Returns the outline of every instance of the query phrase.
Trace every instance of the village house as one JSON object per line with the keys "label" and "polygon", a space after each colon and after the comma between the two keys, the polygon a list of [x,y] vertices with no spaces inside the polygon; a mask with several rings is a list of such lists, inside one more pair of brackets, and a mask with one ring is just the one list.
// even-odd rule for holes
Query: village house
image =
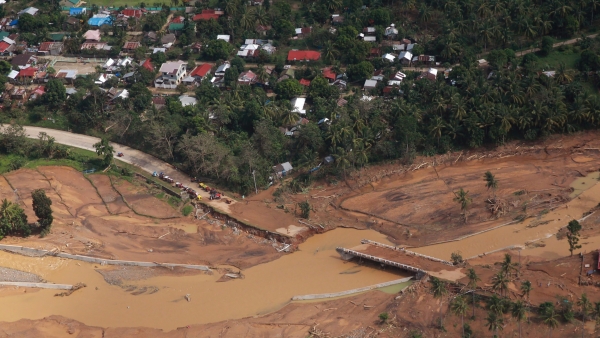
{"label": "village house", "polygon": [[108,14],[95,14],[93,17],[88,20],[88,25],[92,27],[100,27],[104,25],[112,25],[112,17]]}
{"label": "village house", "polygon": [[186,95],[181,95],[180,97],[179,95],[179,100],[181,103],[183,107],[195,105],[197,103],[197,99],[193,97]]}
{"label": "village house", "polygon": [[18,75],[17,78],[18,82],[22,84],[28,83],[32,83],[34,78],[35,78],[38,71],[38,68],[33,67],[29,67],[20,70]]}
{"label": "village house", "polygon": [[306,98],[298,97],[291,99],[290,103],[292,107],[292,111],[302,115],[306,115],[306,110],[304,109],[305,101],[306,103]]}
{"label": "village house", "polygon": [[314,61],[319,60],[321,56],[320,52],[307,50],[309,51],[303,50],[304,51],[296,50],[289,50],[287,60],[290,61]]}
{"label": "village house", "polygon": [[438,70],[435,68],[430,68],[427,72],[423,72],[422,74],[417,77],[417,80],[422,79],[427,79],[431,81],[436,81],[437,79]]}
{"label": "village house", "polygon": [[295,28],[295,32],[296,38],[300,38],[299,39],[307,37],[312,31],[312,27],[302,27],[300,28]]}
{"label": "village house", "polygon": [[171,33],[178,35],[180,35],[184,28],[184,23],[175,23],[173,22],[168,25],[168,31]]}
{"label": "village house", "polygon": [[61,54],[64,47],[64,44],[61,42],[43,42],[38,49],[38,55],[39,55],[48,56],[46,55],[56,56]]}
{"label": "village house", "polygon": [[155,42],[158,40],[158,36],[156,32],[152,31],[148,31],[150,32],[145,32],[143,36],[143,39],[150,42]]}
{"label": "village house", "polygon": [[256,74],[250,70],[243,72],[239,75],[237,82],[242,85],[250,85],[255,83],[257,78]]}
{"label": "village house", "polygon": [[396,60],[397,56],[393,54],[389,53],[387,53],[382,56],[383,61],[384,60],[390,62],[394,62]]}
{"label": "village house", "polygon": [[101,38],[100,30],[87,30],[83,35],[83,36],[86,40],[86,42],[98,42],[102,39]]}
{"label": "village house", "polygon": [[341,25],[344,21],[344,17],[338,14],[334,14],[331,16],[332,20],[332,24],[335,25]]}
{"label": "village house", "polygon": [[29,54],[21,54],[14,56],[11,61],[11,64],[15,67],[16,67],[20,69],[26,68],[37,63],[37,58],[35,55]]}
{"label": "village house", "polygon": [[186,75],[186,62],[182,61],[170,61],[162,64],[159,71],[161,75],[155,80],[155,87],[159,88],[174,89],[179,85],[181,81]]}
{"label": "village house", "polygon": [[217,76],[221,77],[225,75],[225,71],[231,67],[230,63],[226,61],[221,65],[219,66],[215,72],[215,76]]}
{"label": "village house", "polygon": [[403,51],[399,54],[398,58],[403,65],[410,65],[410,64],[412,60],[412,53],[408,51]]}
{"label": "village house", "polygon": [[165,107],[166,105],[166,99],[163,97],[153,97],[152,100],[152,104],[159,110]]}
{"label": "village house", "polygon": [[363,34],[366,35],[375,35],[376,31],[376,28],[374,27],[367,27],[363,28]]}
{"label": "village house", "polygon": [[79,29],[80,23],[80,19],[73,17],[68,17],[65,21],[63,25],[63,28],[67,30],[72,29],[70,30],[75,30]]}
{"label": "village house", "polygon": [[63,81],[64,82],[73,84],[77,76],[77,70],[73,69],[73,70],[66,69],[64,70],[60,70],[55,74],[55,78]]}
{"label": "village house", "polygon": [[292,165],[288,162],[285,162],[272,167],[276,177],[281,178],[291,173],[293,169]]}
{"label": "village house", "polygon": [[4,37],[0,43],[0,55],[6,56],[7,55],[9,56],[13,54],[16,50],[16,42],[8,37]]}
{"label": "village house", "polygon": [[199,84],[206,75],[210,74],[212,67],[210,64],[203,64],[201,65],[196,67],[183,81],[186,85]]}
{"label": "village house", "polygon": [[261,6],[263,4],[263,0],[250,0],[248,1],[249,5],[254,6]]}
{"label": "village house", "polygon": [[367,79],[364,84],[363,86],[363,90],[368,91],[374,89],[376,89],[378,81],[373,79]]}
{"label": "village house", "polygon": [[45,86],[41,85],[42,86],[39,86],[32,91],[29,98],[30,101],[34,100],[40,97],[45,94]]}
{"label": "village house", "polygon": [[84,14],[86,14],[87,10],[85,7],[71,7],[69,10],[69,15],[72,16],[80,16]]}
{"label": "village house", "polygon": [[141,19],[143,15],[143,11],[140,9],[125,9],[121,11],[121,15],[122,14],[127,17],[132,17],[137,19]]}
{"label": "village house", "polygon": [[261,25],[257,25],[255,29],[258,34],[261,35],[265,36],[267,33],[271,28],[269,26]]}
{"label": "village house", "polygon": [[125,42],[124,47],[123,45],[122,51],[127,52],[134,52],[137,48],[141,47],[141,46],[140,42]]}
{"label": "village house", "polygon": [[20,16],[24,14],[28,14],[34,16],[38,14],[39,11],[40,10],[34,7],[28,7],[17,13],[18,16]]}
{"label": "village house", "polygon": [[394,26],[396,25],[392,23],[388,28],[387,26],[384,32],[384,36],[389,39],[394,39],[396,38],[398,34],[398,29]]}
{"label": "village house", "polygon": [[230,42],[230,35],[217,35],[216,40],[222,40],[228,43]]}
{"label": "village house", "polygon": [[333,72],[331,67],[327,67],[322,70],[322,74],[325,79],[326,79],[331,83],[335,81],[337,77],[336,73]]}
{"label": "village house", "polygon": [[194,15],[192,19],[194,21],[207,21],[211,19],[216,20],[218,20],[219,17],[224,14],[223,11],[219,11],[211,9],[203,9],[201,13]]}
{"label": "village house", "polygon": [[161,38],[161,42],[165,48],[170,48],[176,41],[176,35],[172,33],[168,33],[170,34],[166,34]]}
{"label": "village house", "polygon": [[141,67],[151,72],[154,72],[154,65],[152,63],[150,58],[148,58],[140,64],[140,68]]}

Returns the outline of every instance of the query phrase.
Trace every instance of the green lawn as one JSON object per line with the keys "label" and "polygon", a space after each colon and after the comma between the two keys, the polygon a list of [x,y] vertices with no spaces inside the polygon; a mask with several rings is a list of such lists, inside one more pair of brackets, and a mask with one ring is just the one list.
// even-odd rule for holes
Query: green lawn
{"label": "green lawn", "polygon": [[540,57],[538,63],[541,69],[546,70],[556,70],[561,62],[565,63],[566,67],[570,69],[575,68],[576,63],[580,56],[579,53],[574,52],[571,50],[567,50],[563,52],[558,51],[554,51],[545,57]]}
{"label": "green lawn", "polygon": [[172,5],[170,0],[150,0],[146,1],[134,0],[86,0],[86,6],[96,5],[100,6],[113,7],[127,6],[132,7],[139,7],[140,2],[145,2],[146,7],[153,7],[155,2],[156,3]]}

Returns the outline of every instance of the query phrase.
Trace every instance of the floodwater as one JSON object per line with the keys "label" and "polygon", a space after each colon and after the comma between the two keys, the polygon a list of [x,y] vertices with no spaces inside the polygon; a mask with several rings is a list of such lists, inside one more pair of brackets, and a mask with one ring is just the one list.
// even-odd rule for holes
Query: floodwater
{"label": "floodwater", "polygon": [[[300,250],[275,261],[253,267],[243,271],[245,278],[226,282],[215,282],[221,275],[169,276],[162,276],[136,281],[125,281],[129,285],[157,287],[160,291],[150,294],[132,295],[120,287],[107,284],[95,268],[103,269],[107,267],[53,257],[33,258],[0,252],[0,265],[39,274],[49,282],[71,284],[82,282],[88,286],[67,297],[54,297],[56,290],[44,290],[0,297],[0,317],[4,321],[13,321],[23,318],[38,319],[54,314],[77,320],[89,325],[108,327],[129,327],[142,326],[171,330],[185,325],[220,321],[264,314],[277,310],[290,301],[291,297],[298,295],[337,292],[399,279],[408,275],[391,269],[382,270],[341,260],[335,250],[337,246],[351,247],[357,245],[364,238],[389,244],[384,235],[371,230],[337,229],[308,239],[300,246]],[[185,300],[185,294],[190,294],[191,302]]]}
{"label": "floodwater", "polygon": [[[511,246],[520,246],[525,249],[527,243],[543,241],[546,246],[523,250],[522,254],[539,256],[548,259],[552,259],[569,255],[567,240],[558,241],[555,235],[560,228],[564,227],[573,219],[581,219],[584,213],[597,206],[600,202],[600,186],[597,173],[593,173],[585,177],[579,178],[573,182],[574,194],[571,201],[564,205],[539,217],[529,218],[523,222],[509,225],[458,241],[451,242],[411,249],[417,252],[448,260],[453,252],[459,252],[466,258]],[[600,236],[581,239],[582,251],[589,251],[597,249],[600,242]]]}

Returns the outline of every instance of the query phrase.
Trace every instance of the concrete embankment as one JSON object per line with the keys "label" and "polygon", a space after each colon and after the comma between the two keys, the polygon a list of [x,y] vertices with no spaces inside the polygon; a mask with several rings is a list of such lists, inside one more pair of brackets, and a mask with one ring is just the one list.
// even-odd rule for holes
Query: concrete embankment
{"label": "concrete embankment", "polygon": [[351,295],[354,294],[372,290],[398,284],[404,283],[412,279],[413,277],[409,277],[369,286],[340,292],[334,293],[315,294],[298,296],[291,297],[293,301],[310,300],[332,298]]}
{"label": "concrete embankment", "polygon": [[73,289],[73,285],[63,284],[41,283],[19,282],[0,282],[0,286],[15,286],[22,287],[37,288],[52,289],[65,290],[69,290]]}
{"label": "concrete embankment", "polygon": [[3,250],[29,256],[51,256],[82,261],[90,263],[96,263],[102,265],[138,266],[145,267],[178,267],[197,270],[210,271],[210,267],[201,265],[166,263],[148,262],[135,261],[115,260],[105,259],[94,257],[57,252],[46,250],[10,245],[0,245],[0,250]]}

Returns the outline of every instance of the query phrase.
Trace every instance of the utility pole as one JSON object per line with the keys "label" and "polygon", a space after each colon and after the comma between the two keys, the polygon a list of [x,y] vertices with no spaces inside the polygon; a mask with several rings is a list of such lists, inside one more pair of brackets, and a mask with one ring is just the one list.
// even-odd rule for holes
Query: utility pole
{"label": "utility pole", "polygon": [[255,189],[256,194],[258,194],[257,186],[256,183],[255,174],[255,170],[253,170],[252,173],[254,181]]}

